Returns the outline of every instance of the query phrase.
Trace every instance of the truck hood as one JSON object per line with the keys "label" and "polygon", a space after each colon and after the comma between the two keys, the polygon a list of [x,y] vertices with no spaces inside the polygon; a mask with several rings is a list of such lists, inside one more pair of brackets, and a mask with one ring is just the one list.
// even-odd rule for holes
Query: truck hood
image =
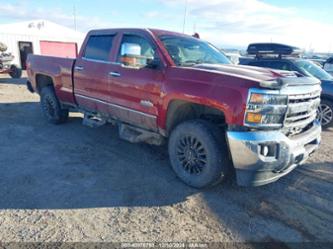
{"label": "truck hood", "polygon": [[249,66],[231,65],[211,64],[200,64],[193,66],[193,68],[210,72],[214,72],[217,73],[247,80],[259,83],[261,87],[275,89],[279,89],[286,86],[314,85],[320,84],[320,81],[312,77],[305,77],[301,75],[296,72],[288,71],[277,70],[266,68],[255,67]]}
{"label": "truck hood", "polygon": [[213,71],[217,73],[221,73],[222,74],[245,79],[257,82],[267,81],[285,77],[297,77],[295,73],[288,71],[282,71],[265,68],[248,66],[235,65],[227,64],[223,65],[219,64],[200,64],[193,66],[193,68],[212,72]]}

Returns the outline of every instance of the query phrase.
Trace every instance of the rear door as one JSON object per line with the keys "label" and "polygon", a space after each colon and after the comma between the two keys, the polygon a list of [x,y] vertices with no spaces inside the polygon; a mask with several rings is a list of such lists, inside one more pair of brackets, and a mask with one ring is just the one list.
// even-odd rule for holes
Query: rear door
{"label": "rear door", "polygon": [[123,34],[118,50],[118,55],[110,73],[110,94],[111,102],[115,104],[114,109],[118,117],[126,122],[152,130],[157,130],[157,121],[158,109],[162,83],[164,75],[161,67],[151,69],[148,65],[150,61],[161,58],[157,49],[150,37],[138,32],[127,32]]}
{"label": "rear door", "polygon": [[77,102],[80,107],[89,111],[98,111],[102,113],[109,114],[109,108],[108,104],[109,100],[109,74],[111,62],[110,63],[111,52],[115,39],[116,35],[112,33],[113,34],[90,35],[89,37],[82,55],[77,60],[74,69],[74,75],[75,95]]}

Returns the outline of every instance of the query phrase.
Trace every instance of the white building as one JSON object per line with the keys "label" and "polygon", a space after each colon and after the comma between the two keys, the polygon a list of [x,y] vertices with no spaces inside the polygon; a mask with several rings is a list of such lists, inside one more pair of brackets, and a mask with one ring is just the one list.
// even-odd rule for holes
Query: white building
{"label": "white building", "polygon": [[7,52],[12,53],[15,57],[13,64],[17,64],[20,67],[25,68],[25,61],[27,57],[27,54],[32,53],[42,55],[47,55],[63,57],[75,57],[78,50],[79,50],[85,36],[83,33],[71,29],[46,20],[36,20],[32,21],[0,25],[0,42],[5,43],[8,47]]}

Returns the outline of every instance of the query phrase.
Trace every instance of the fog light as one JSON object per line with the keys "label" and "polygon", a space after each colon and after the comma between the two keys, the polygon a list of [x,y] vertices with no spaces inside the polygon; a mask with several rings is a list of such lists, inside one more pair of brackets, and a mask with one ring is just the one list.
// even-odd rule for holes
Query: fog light
{"label": "fog light", "polygon": [[262,146],[261,149],[261,154],[266,157],[268,155],[269,151],[269,150],[268,146]]}
{"label": "fog light", "polygon": [[278,145],[276,144],[261,144],[259,145],[260,155],[261,155],[265,157],[276,158],[277,160],[278,156],[278,150],[279,152]]}

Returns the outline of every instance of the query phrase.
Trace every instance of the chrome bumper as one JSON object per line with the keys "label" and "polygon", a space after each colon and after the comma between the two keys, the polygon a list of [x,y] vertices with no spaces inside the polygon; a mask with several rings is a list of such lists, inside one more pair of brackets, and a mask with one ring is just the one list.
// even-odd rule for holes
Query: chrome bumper
{"label": "chrome bumper", "polygon": [[319,122],[315,121],[314,126],[309,130],[292,138],[288,138],[281,131],[259,131],[247,132],[227,131],[227,137],[234,166],[236,171],[237,183],[242,186],[258,186],[270,183],[275,181],[287,174],[299,165],[305,162],[308,158],[319,146],[321,139],[321,127]]}

